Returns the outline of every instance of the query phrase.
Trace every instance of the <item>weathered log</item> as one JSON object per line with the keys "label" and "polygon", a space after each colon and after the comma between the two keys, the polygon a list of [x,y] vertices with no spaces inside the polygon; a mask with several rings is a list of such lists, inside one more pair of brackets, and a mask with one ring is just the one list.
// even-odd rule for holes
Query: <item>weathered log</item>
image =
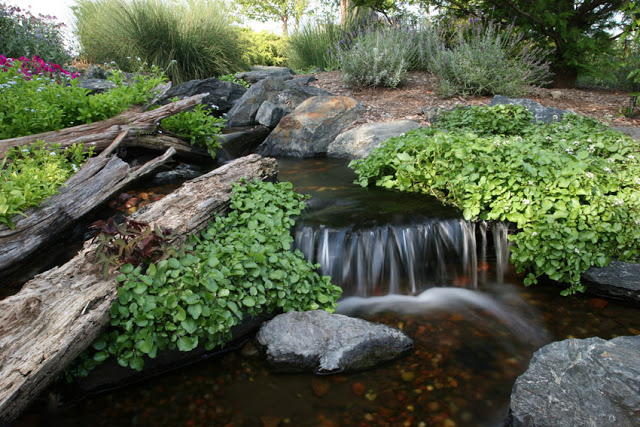
{"label": "weathered log", "polygon": [[212,160],[211,154],[205,148],[191,144],[178,137],[171,134],[157,134],[153,135],[142,135],[125,145],[155,150],[164,150],[172,146],[176,151],[176,156],[188,161],[203,162]]}
{"label": "weathered log", "polygon": [[[27,283],[19,293],[0,302],[0,422],[10,422],[70,364],[100,333],[109,322],[109,309],[117,294],[117,286],[113,277],[105,279],[101,276],[99,266],[95,265],[93,255],[97,244],[88,241],[79,253],[67,263],[39,275]],[[137,220],[173,229],[179,238],[199,230],[213,215],[221,213],[228,209],[232,183],[243,177],[265,179],[273,179],[277,172],[277,165],[274,159],[264,159],[257,155],[251,155],[227,164],[207,174],[186,183],[169,196],[147,207],[137,216]]]}
{"label": "weathered log", "polygon": [[94,147],[96,151],[103,151],[123,130],[128,130],[124,145],[135,145],[136,138],[140,135],[155,133],[160,120],[191,108],[201,102],[202,98],[209,95],[205,93],[192,96],[166,105],[154,110],[142,112],[136,111],[128,111],[117,116],[103,121],[66,128],[59,131],[54,131],[2,140],[0,140],[0,159],[4,157],[7,151],[12,148],[31,144],[39,140],[44,141],[48,144],[60,144],[61,148],[65,148],[75,143],[82,143],[88,147]]}
{"label": "weathered log", "polygon": [[119,191],[134,181],[148,174],[169,160],[176,150],[169,148],[163,155],[148,162],[141,166],[133,168],[116,156],[111,154],[126,137],[130,130],[126,129],[121,132],[113,143],[97,157],[89,159],[81,169],[64,184],[59,193],[42,202],[38,207],[26,210],[26,217],[17,215],[14,218],[15,228],[11,229],[5,225],[0,225],[0,272],[15,268],[15,266],[48,243],[53,241],[75,224],[76,221],[111,198]]}

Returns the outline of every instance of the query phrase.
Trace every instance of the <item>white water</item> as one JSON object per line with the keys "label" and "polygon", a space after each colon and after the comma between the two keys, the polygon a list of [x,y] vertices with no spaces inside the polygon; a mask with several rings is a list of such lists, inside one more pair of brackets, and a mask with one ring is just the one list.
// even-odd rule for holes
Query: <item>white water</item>
{"label": "white water", "polygon": [[[308,226],[303,224],[296,227],[294,235],[294,246],[302,251],[309,261],[321,264],[320,274],[331,276],[334,283],[342,287],[345,295],[365,296],[392,294],[402,294],[415,295],[434,286],[463,286],[474,288],[487,281],[486,268],[477,268],[486,265],[488,259],[496,259],[495,280],[502,283],[509,256],[509,245],[507,239],[507,225],[498,223],[488,226],[485,222],[474,223],[457,219],[449,220],[429,219],[405,225],[386,225],[368,229],[332,228],[325,226]],[[490,230],[495,253],[489,255],[488,229]]]}

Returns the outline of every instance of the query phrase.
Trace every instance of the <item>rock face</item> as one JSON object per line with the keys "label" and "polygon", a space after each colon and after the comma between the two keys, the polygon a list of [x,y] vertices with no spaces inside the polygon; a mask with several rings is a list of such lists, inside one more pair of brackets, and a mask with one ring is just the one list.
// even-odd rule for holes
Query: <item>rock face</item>
{"label": "rock face", "polygon": [[298,372],[309,371],[320,374],[326,374],[367,369],[379,363],[394,359],[413,348],[413,341],[400,331],[391,327],[341,315],[331,314],[321,310],[304,312],[291,312],[279,315],[261,328],[256,337],[258,345],[266,356],[267,362],[276,370],[283,372]]}
{"label": "rock face", "polygon": [[277,96],[280,92],[284,91],[287,87],[282,79],[276,78],[266,78],[251,86],[242,97],[227,114],[227,127],[249,126],[255,124],[255,118],[258,110],[264,101],[269,101]]}
{"label": "rock face", "polygon": [[250,126],[258,123],[256,117],[257,113],[259,109],[265,101],[269,102],[284,109],[294,109],[310,97],[324,95],[330,95],[330,93],[321,89],[297,84],[288,85],[285,81],[280,78],[274,77],[268,77],[251,86],[249,90],[242,97],[227,114],[228,124],[229,127],[240,126]]}
{"label": "rock face", "polygon": [[517,379],[512,392],[510,411],[507,425],[514,426],[558,427],[589,426],[640,426],[640,336],[633,337],[618,337],[608,341],[598,338],[590,338],[581,340],[571,339],[549,344],[535,353],[526,372]]}
{"label": "rock face", "polygon": [[340,96],[316,96],[308,99],[298,106],[294,111],[283,118],[278,125],[258,149],[258,153],[269,156],[311,157],[327,153],[328,146],[346,127],[350,125],[364,112],[364,108],[352,98]]}
{"label": "rock face", "polygon": [[237,79],[241,79],[251,84],[254,84],[261,80],[271,77],[285,80],[293,78],[294,73],[292,69],[286,67],[266,66],[251,66],[251,71],[234,74]]}
{"label": "rock face", "polygon": [[615,298],[640,304],[640,264],[628,263],[614,260],[605,268],[592,267],[582,274],[581,278],[583,283],[587,286],[587,292],[602,296]]}
{"label": "rock face", "polygon": [[544,107],[535,101],[528,99],[511,98],[497,94],[491,101],[490,106],[504,104],[521,105],[528,109],[534,116],[534,123],[550,123],[553,121],[557,121],[561,120],[564,114],[574,114],[570,112],[551,107]]}
{"label": "rock face", "polygon": [[77,83],[80,88],[88,89],[90,94],[94,94],[101,93],[105,92],[116,87],[115,83],[112,82],[105,79],[95,78],[79,78]]}
{"label": "rock face", "polygon": [[329,145],[327,153],[328,157],[337,157],[354,159],[367,157],[371,152],[374,149],[390,138],[402,134],[419,127],[419,123],[411,120],[397,120],[388,122],[366,124],[349,130],[338,135],[334,141]]}
{"label": "rock face", "polygon": [[161,97],[158,103],[162,105],[169,103],[172,98],[176,97],[180,99],[203,93],[210,94],[204,98],[202,103],[215,110],[220,114],[228,112],[237,101],[243,96],[247,89],[242,86],[232,82],[222,81],[216,78],[210,78],[201,80],[192,80],[171,88]]}
{"label": "rock face", "polygon": [[258,110],[256,116],[256,121],[262,125],[270,128],[274,128],[280,121],[285,115],[291,112],[290,108],[284,105],[279,104],[275,104],[269,101],[264,101]]}

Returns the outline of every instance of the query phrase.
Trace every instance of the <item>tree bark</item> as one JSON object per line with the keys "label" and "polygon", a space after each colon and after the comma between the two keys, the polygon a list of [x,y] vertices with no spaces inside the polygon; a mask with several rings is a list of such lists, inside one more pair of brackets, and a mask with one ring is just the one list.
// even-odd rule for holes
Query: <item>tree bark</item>
{"label": "tree bark", "polygon": [[575,67],[564,66],[564,67],[559,66],[554,69],[553,87],[558,88],[575,88],[577,83],[578,72]]}
{"label": "tree bark", "polygon": [[[0,302],[0,422],[11,422],[28,406],[31,401],[49,385],[64,368],[95,340],[109,321],[109,309],[117,294],[117,286],[114,278],[103,278],[92,256],[97,244],[86,242],[82,250],[69,262],[37,276],[26,284],[19,293]],[[213,215],[227,211],[233,182],[243,177],[265,179],[275,178],[277,171],[277,165],[274,159],[264,159],[256,154],[236,160],[187,183],[171,194],[142,210],[136,219],[172,229],[180,239],[201,229]]]}
{"label": "tree bark", "polygon": [[128,131],[126,139],[123,141],[125,146],[135,146],[137,138],[142,135],[155,134],[159,122],[165,118],[186,110],[200,103],[203,98],[209,94],[204,93],[192,96],[163,106],[157,109],[143,112],[135,111],[128,111],[110,119],[102,121],[44,133],[0,140],[0,160],[4,157],[10,148],[28,145],[42,139],[48,144],[60,144],[61,148],[65,148],[75,143],[84,143],[85,147],[94,147],[97,152],[104,150],[124,129]]}

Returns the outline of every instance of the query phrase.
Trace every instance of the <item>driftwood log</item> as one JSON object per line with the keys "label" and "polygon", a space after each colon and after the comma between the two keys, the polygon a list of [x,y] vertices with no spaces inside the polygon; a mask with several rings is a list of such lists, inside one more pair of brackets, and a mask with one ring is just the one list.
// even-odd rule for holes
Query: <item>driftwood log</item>
{"label": "driftwood log", "polygon": [[[122,142],[122,146],[137,146],[138,136],[155,135],[160,121],[165,118],[189,109],[200,103],[203,98],[209,94],[205,93],[192,96],[163,106],[157,109],[143,112],[135,111],[128,111],[117,116],[103,121],[66,128],[59,131],[54,131],[14,138],[0,140],[0,160],[4,157],[7,151],[12,148],[28,145],[40,140],[44,141],[49,144],[60,144],[60,148],[65,148],[75,143],[82,143],[88,147],[94,146],[96,153],[106,149],[121,132],[128,131],[126,137]],[[179,155],[198,156],[207,151],[192,146],[187,142],[175,137],[170,137],[171,145]],[[161,140],[153,144],[147,136],[146,145],[152,145],[156,148],[164,150]]]}
{"label": "driftwood log", "polygon": [[[93,262],[93,253],[97,244],[87,242],[79,253],[67,263],[39,275],[27,283],[18,294],[0,301],[0,423],[13,421],[56,377],[67,366],[98,336],[109,321],[109,309],[117,294],[116,282],[113,277],[106,279],[100,274],[100,267]],[[228,209],[232,183],[243,177],[264,179],[273,179],[277,173],[277,165],[274,159],[264,159],[256,154],[238,159],[185,184],[173,193],[159,201],[144,208],[135,219],[173,229],[179,239],[202,228],[213,215],[222,213]]]}
{"label": "driftwood log", "polygon": [[164,154],[138,167],[132,168],[128,164],[112,153],[127,136],[128,130],[124,129],[109,147],[96,157],[89,159],[81,169],[68,180],[58,193],[44,201],[38,207],[27,210],[25,216],[14,216],[15,228],[11,229],[4,225],[0,225],[0,272],[13,269],[35,252],[56,239],[71,227],[82,217],[111,198],[130,183],[154,171],[157,167],[167,162],[176,151],[170,147]]}

